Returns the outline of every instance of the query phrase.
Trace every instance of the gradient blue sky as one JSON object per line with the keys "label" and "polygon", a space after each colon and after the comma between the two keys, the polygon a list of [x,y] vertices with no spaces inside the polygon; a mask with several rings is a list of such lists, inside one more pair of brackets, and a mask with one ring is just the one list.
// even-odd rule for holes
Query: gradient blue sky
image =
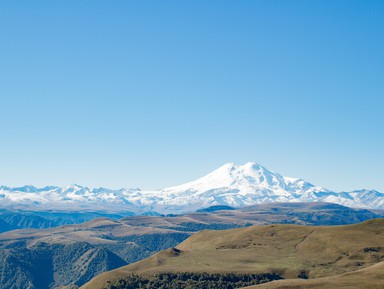
{"label": "gradient blue sky", "polygon": [[15,186],[29,184],[40,186],[76,183],[92,187],[136,187],[152,189],[179,184],[202,176],[227,162],[243,163],[254,161],[284,175],[303,178],[315,184],[336,190],[349,190],[361,188],[384,190],[384,1],[269,1],[117,1],[9,1],[0,2],[0,185]]}

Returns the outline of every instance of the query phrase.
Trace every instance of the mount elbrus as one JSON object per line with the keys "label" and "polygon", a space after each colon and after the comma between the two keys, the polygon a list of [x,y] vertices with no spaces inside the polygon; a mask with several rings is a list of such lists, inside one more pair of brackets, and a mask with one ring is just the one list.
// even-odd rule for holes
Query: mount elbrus
{"label": "mount elbrus", "polygon": [[197,180],[182,185],[151,191],[143,191],[139,189],[126,189],[114,190],[103,188],[96,188],[92,189],[76,185],[65,187],[58,187],[52,186],[41,188],[30,186],[15,188],[0,186],[0,204],[1,208],[41,211],[47,210],[74,211],[130,211],[136,214],[145,212],[170,213],[182,213],[189,212],[214,205],[221,205],[237,207],[274,202],[312,202],[316,201],[337,203],[345,206],[375,209],[384,209],[384,194],[374,190],[358,190],[350,192],[337,192],[321,187],[315,186],[301,179],[286,177],[271,171],[256,163],[247,163],[243,165],[237,165],[233,163],[228,163],[205,176]]}

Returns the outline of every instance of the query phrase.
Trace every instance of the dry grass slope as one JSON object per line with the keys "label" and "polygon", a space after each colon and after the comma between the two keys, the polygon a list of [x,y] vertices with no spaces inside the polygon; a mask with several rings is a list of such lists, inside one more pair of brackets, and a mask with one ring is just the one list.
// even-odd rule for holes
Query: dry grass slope
{"label": "dry grass slope", "polygon": [[255,226],[246,228],[220,231],[202,231],[192,236],[178,246],[176,250],[168,250],[160,252],[149,258],[109,272],[101,274],[82,287],[86,289],[102,288],[108,281],[113,282],[132,273],[148,276],[161,272],[199,272],[218,273],[222,272],[247,273],[263,273],[274,272],[287,279],[330,277],[365,268],[384,261],[384,219],[377,219],[354,225],[327,227],[284,225]]}
{"label": "dry grass slope", "polygon": [[346,273],[336,276],[304,280],[286,280],[276,281],[256,286],[244,287],[247,289],[369,289],[384,289],[384,261],[379,263],[357,271]]}

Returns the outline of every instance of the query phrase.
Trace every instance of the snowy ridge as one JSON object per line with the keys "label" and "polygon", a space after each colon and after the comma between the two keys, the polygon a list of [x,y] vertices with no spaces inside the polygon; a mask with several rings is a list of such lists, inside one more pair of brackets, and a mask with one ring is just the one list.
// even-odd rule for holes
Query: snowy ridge
{"label": "snowy ridge", "polygon": [[182,185],[155,191],[142,191],[138,189],[128,189],[112,190],[104,188],[91,189],[77,185],[73,185],[61,188],[52,186],[43,188],[38,188],[31,186],[26,186],[18,188],[0,187],[0,207],[16,209],[43,210],[63,210],[67,211],[76,210],[110,210],[115,211],[130,210],[137,213],[152,211],[163,213],[181,213],[188,212],[214,205],[226,205],[236,207],[273,202],[312,202],[316,201],[331,202],[351,207],[384,209],[384,194],[373,190],[364,190],[337,193],[321,187],[317,187],[301,179],[286,177],[270,171],[257,163],[247,163],[243,165],[237,165],[233,163],[228,163],[200,179]]}

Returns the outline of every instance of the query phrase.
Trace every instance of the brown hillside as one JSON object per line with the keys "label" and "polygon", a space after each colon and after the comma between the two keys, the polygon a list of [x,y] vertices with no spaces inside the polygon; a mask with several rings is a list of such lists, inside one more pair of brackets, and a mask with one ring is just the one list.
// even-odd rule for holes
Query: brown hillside
{"label": "brown hillside", "polygon": [[352,272],[346,273],[336,276],[304,280],[281,280],[268,283],[261,285],[246,287],[243,289],[366,289],[384,289],[384,261],[366,268]]}
{"label": "brown hillside", "polygon": [[384,260],[384,219],[377,219],[355,225],[326,227],[283,225],[255,226],[246,228],[221,231],[202,231],[192,236],[178,246],[176,250],[168,250],[160,252],[149,258],[109,272],[101,274],[81,288],[102,288],[107,281],[113,282],[132,273],[145,276],[149,276],[161,272],[198,272],[219,273],[223,272],[248,273],[265,273],[274,272],[285,278],[316,278],[333,276],[357,270],[371,266]]}

